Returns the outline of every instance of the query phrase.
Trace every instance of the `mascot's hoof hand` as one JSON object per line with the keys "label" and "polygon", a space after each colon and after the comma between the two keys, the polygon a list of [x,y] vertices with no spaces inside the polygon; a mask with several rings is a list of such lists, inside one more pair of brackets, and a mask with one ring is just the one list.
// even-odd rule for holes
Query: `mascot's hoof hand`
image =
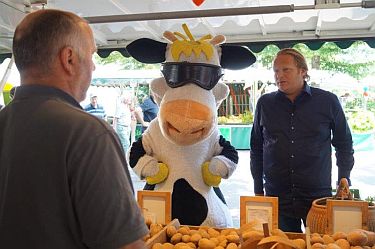
{"label": "mascot's hoof hand", "polygon": [[167,178],[169,171],[168,167],[166,164],[162,163],[158,163],[159,169],[158,173],[156,175],[152,176],[150,176],[146,177],[146,182],[151,185],[157,184],[162,182]]}
{"label": "mascot's hoof hand", "polygon": [[221,177],[218,175],[213,175],[209,170],[209,162],[204,162],[202,166],[202,174],[204,182],[209,186],[211,186],[215,187],[219,186],[219,185],[221,181]]}

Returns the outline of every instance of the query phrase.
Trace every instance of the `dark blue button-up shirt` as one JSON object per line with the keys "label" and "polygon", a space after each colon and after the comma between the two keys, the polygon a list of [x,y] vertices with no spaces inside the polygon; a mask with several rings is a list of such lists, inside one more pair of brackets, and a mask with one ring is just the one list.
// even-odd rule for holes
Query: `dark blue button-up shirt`
{"label": "dark blue button-up shirt", "polygon": [[[279,196],[279,203],[281,210],[285,209],[286,212],[302,213],[306,214],[313,199],[331,195],[331,172],[332,168],[331,155],[331,145],[335,146],[339,179],[345,177],[349,179],[350,173],[354,163],[351,133],[341,106],[336,95],[320,89],[311,87],[305,83],[304,89],[293,103],[280,91],[265,94],[259,98],[256,109],[254,122],[251,134],[251,172],[254,179],[254,190],[256,194],[263,193],[263,187],[267,196]],[[302,202],[303,210],[294,212],[292,207],[300,207]]]}

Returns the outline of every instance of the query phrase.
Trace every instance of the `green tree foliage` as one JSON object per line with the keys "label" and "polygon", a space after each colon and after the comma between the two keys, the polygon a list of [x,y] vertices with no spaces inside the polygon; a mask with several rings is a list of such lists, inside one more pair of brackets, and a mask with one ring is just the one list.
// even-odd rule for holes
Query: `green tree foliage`
{"label": "green tree foliage", "polygon": [[95,56],[95,61],[99,64],[105,65],[108,64],[115,63],[122,66],[122,69],[127,70],[148,69],[158,69],[160,68],[160,64],[144,64],[137,61],[134,58],[130,57],[125,57],[120,53],[116,51],[113,51],[108,57],[104,58],[99,57],[96,53]]}
{"label": "green tree foliage", "polygon": [[[340,72],[348,74],[359,80],[371,74],[375,74],[375,49],[370,48],[365,42],[354,42],[348,49],[340,49],[335,43],[327,42],[318,50],[314,51],[309,49],[305,44],[297,44],[293,47],[298,50],[303,54],[310,65],[309,64],[310,69],[313,58],[319,58],[319,69],[335,72]],[[95,54],[95,60],[100,64],[108,64],[113,63],[120,64],[124,70],[143,69],[159,69],[161,64],[144,64],[137,61],[131,57],[123,57],[120,52],[114,51],[106,58],[102,58]],[[260,52],[256,54],[258,62],[263,66],[270,69],[274,58],[276,54],[280,49],[274,45],[269,45]]]}
{"label": "green tree foliage", "polygon": [[[360,80],[370,74],[375,73],[375,49],[369,48],[367,44],[363,42],[359,42],[353,43],[348,49],[340,49],[335,43],[327,42],[320,49],[315,51],[311,50],[304,44],[297,44],[293,47],[298,50],[303,54],[310,65],[309,64],[310,69],[313,58],[319,58],[319,65],[320,69],[335,72],[340,72],[348,74],[355,78]],[[272,68],[272,63],[276,54],[280,49],[274,45],[269,45],[264,50],[257,54],[257,58],[258,62],[265,67]]]}

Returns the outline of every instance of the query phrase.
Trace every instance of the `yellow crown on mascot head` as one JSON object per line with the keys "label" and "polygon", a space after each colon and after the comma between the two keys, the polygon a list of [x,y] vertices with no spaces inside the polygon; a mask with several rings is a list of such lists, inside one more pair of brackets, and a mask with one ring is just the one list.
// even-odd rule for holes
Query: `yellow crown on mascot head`
{"label": "yellow crown on mascot head", "polygon": [[189,29],[185,23],[182,26],[187,36],[187,37],[179,32],[173,32],[176,36],[181,38],[183,40],[175,40],[171,45],[171,53],[174,60],[178,61],[181,54],[182,53],[186,55],[186,57],[190,57],[193,52],[197,58],[201,53],[205,54],[208,61],[212,58],[214,52],[213,49],[212,44],[209,43],[209,40],[213,38],[209,34],[202,37],[198,40],[195,40],[194,36],[191,33]]}

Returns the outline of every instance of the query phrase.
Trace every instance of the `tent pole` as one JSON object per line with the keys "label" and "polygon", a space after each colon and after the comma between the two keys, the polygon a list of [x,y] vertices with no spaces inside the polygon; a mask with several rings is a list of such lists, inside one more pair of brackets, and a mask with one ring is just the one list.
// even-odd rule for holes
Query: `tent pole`
{"label": "tent pole", "polygon": [[124,22],[135,21],[159,20],[168,19],[175,19],[190,18],[207,17],[230,16],[262,14],[282,13],[294,11],[294,5],[281,5],[277,6],[250,7],[239,8],[219,9],[214,9],[191,11],[179,11],[167,12],[145,13],[120,15],[102,16],[84,17],[90,24],[99,23]]}
{"label": "tent pole", "polygon": [[142,13],[121,15],[101,16],[84,17],[90,24],[101,23],[125,22],[136,21],[161,20],[168,19],[196,18],[207,17],[233,16],[246,15],[254,15],[269,14],[293,12],[297,10],[322,9],[352,8],[354,7],[371,8],[375,8],[375,1],[363,0],[363,2],[335,4],[327,4],[309,5],[295,6],[294,4],[288,5],[264,6],[221,9],[213,9],[189,11],[179,11],[147,13]]}

